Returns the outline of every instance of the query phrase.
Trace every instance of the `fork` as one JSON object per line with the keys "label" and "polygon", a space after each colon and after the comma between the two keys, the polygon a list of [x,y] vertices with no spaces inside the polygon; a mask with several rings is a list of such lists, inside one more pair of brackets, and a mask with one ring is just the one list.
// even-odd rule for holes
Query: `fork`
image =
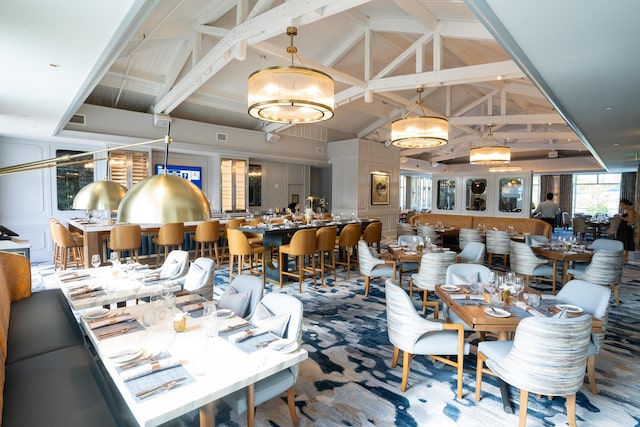
{"label": "fork", "polygon": [[105,338],[110,337],[116,335],[123,334],[127,332],[131,329],[130,327],[126,327],[124,328],[107,332],[103,333],[98,335],[98,338]]}
{"label": "fork", "polygon": [[280,338],[276,338],[256,344],[256,348],[262,348],[266,347],[271,343],[276,341]]}
{"label": "fork", "polygon": [[176,379],[172,380],[158,386],[136,393],[136,397],[143,399],[147,398],[163,391],[167,391],[171,389],[180,382],[186,380],[186,377]]}

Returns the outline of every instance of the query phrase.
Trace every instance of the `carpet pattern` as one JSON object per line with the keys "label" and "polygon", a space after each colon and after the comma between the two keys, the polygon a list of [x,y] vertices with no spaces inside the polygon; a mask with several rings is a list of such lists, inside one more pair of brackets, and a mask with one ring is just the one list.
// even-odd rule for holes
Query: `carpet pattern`
{"label": "carpet pattern", "polygon": [[[465,357],[463,399],[455,398],[456,374],[455,369],[422,356],[416,357],[412,363],[407,392],[399,391],[402,370],[401,362],[394,370],[390,366],[393,349],[387,338],[383,280],[373,280],[369,297],[364,297],[362,277],[353,275],[350,281],[339,271],[337,282],[329,279],[326,286],[314,289],[310,281],[305,282],[302,294],[295,283],[281,289],[275,285],[267,285],[267,292],[285,292],[296,296],[304,302],[303,346],[309,353],[309,358],[301,364],[296,389],[296,401],[301,426],[478,426],[517,425],[519,392],[512,388],[512,402],[516,414],[508,414],[503,411],[497,382],[492,376],[484,375],[480,402],[474,400],[477,333],[468,337],[472,345],[471,355]],[[633,262],[625,267],[620,293],[622,305],[612,305],[606,338],[601,352],[597,357],[597,378],[600,394],[593,396],[585,383],[577,397],[577,422],[579,426],[640,426],[640,367],[636,360],[640,349],[640,328],[637,321],[640,315],[640,263]],[[563,397],[551,400],[530,395],[527,426],[568,426]],[[291,425],[285,397],[281,396],[259,406],[256,413],[256,425],[274,427]],[[246,425],[245,414],[235,414],[221,401],[216,408],[216,425],[233,427]],[[194,411],[166,425],[194,427],[198,425],[198,412]],[[215,294],[220,295],[228,283],[228,269],[216,270]],[[418,297],[414,295],[414,305],[419,308]]]}

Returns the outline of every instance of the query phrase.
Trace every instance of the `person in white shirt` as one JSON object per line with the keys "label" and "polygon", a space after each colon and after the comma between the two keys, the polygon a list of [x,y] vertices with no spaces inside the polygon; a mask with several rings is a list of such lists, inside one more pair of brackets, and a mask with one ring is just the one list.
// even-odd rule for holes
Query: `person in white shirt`
{"label": "person in white shirt", "polygon": [[540,219],[550,224],[555,229],[556,217],[561,211],[558,205],[553,200],[553,193],[547,193],[546,200],[540,203],[537,208],[534,212],[534,217],[537,217],[538,213],[540,215]]}

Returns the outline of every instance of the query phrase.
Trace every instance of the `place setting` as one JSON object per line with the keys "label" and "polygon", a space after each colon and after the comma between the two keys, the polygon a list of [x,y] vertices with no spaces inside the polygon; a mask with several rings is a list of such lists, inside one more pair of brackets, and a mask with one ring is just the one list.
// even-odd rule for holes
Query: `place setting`
{"label": "place setting", "polygon": [[98,308],[85,312],[82,316],[85,320],[86,326],[93,331],[96,337],[100,340],[122,335],[140,330],[144,330],[144,328],[137,320],[134,316],[126,312],[118,310],[112,311],[102,308]]}

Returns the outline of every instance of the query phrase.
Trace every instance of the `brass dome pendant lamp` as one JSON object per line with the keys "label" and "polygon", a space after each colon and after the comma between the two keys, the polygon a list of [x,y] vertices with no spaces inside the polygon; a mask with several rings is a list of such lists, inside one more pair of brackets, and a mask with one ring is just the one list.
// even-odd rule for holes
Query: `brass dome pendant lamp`
{"label": "brass dome pendant lamp", "polygon": [[[108,210],[110,211],[117,210],[120,203],[127,191],[127,188],[120,184],[106,179],[88,184],[79,190],[74,199],[72,209],[97,210]],[[109,161],[107,157],[107,176],[109,176]]]}
{"label": "brass dome pendant lamp", "polygon": [[167,169],[168,151],[171,140],[168,124],[165,140],[165,152],[164,173],[146,178],[138,183],[129,190],[122,200],[118,208],[117,221],[144,224],[163,224],[175,222],[204,221],[210,217],[210,207],[207,198],[198,187],[186,179],[166,173]]}
{"label": "brass dome pendant lamp", "polygon": [[334,81],[330,76],[323,72],[310,68],[294,65],[294,57],[302,64],[301,60],[297,55],[297,49],[293,44],[293,37],[297,35],[297,27],[287,27],[287,33],[290,37],[290,45],[287,49],[287,54],[291,54],[291,66],[276,66],[256,71],[249,76],[248,83],[248,113],[253,117],[270,122],[283,123],[312,123],[327,120],[334,116]]}

